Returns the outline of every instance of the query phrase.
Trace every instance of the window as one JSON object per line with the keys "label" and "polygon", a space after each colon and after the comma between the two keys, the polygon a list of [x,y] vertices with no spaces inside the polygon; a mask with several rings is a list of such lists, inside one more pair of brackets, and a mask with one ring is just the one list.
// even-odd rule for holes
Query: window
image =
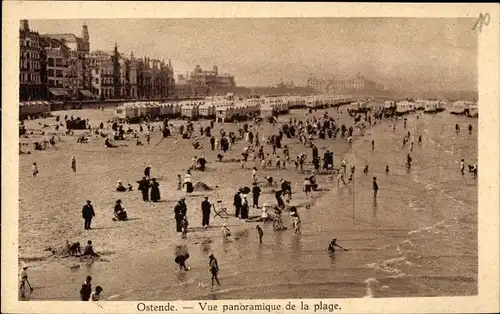
{"label": "window", "polygon": [[48,65],[50,66],[54,66],[54,58],[49,58],[48,61]]}

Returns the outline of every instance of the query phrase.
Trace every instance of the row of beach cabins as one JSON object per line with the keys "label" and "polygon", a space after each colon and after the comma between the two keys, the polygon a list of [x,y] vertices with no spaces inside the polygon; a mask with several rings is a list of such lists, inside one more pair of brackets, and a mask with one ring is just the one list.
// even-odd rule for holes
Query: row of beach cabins
{"label": "row of beach cabins", "polygon": [[170,117],[194,120],[201,119],[215,119],[222,122],[226,121],[243,120],[256,116],[264,118],[288,113],[291,109],[308,108],[314,109],[325,108],[350,103],[353,99],[349,97],[338,97],[318,96],[298,97],[300,96],[281,97],[275,96],[261,97],[236,98],[232,95],[225,96],[215,96],[200,100],[160,102],[135,102],[125,103],[117,107],[115,111],[115,117],[120,120],[126,120],[132,123],[140,120],[145,117],[153,118],[160,117]]}
{"label": "row of beach cabins", "polygon": [[[225,96],[215,96],[204,99],[184,101],[150,102],[134,102],[124,103],[118,106],[115,111],[115,117],[122,120],[139,121],[144,117],[154,118],[159,117],[175,117],[195,120],[201,118],[229,121],[236,119],[245,119],[249,117],[259,115],[263,118],[287,113],[292,109],[308,108],[313,109],[318,109],[350,104],[348,110],[358,112],[368,111],[377,107],[365,100],[357,100],[352,97],[342,96],[317,95],[309,96],[276,96],[237,98],[233,95],[229,94]],[[446,109],[452,114],[478,118],[478,107],[477,102],[465,101],[446,102],[442,101],[420,100],[412,101],[405,100],[401,101],[387,101],[379,107],[390,110],[394,110],[396,115],[404,115],[419,110],[429,113],[441,112]],[[51,111],[55,109],[52,103],[47,101],[28,101],[19,103],[19,116],[22,120],[27,117],[36,118],[50,116]]]}
{"label": "row of beach cabins", "polygon": [[392,111],[396,116],[400,116],[412,113],[418,111],[422,111],[429,114],[441,112],[448,109],[451,114],[464,115],[471,117],[478,117],[478,107],[476,102],[464,101],[449,102],[434,100],[422,100],[410,101],[406,100],[398,101],[389,100],[379,105],[373,105],[366,101],[353,102],[348,108],[348,111],[352,112],[361,113],[377,109],[382,109],[388,111]]}

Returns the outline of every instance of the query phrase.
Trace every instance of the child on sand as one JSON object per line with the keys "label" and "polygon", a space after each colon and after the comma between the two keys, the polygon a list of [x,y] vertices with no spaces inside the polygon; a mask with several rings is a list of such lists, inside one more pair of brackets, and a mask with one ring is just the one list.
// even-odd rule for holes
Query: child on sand
{"label": "child on sand", "polygon": [[258,232],[259,238],[259,243],[262,243],[263,232],[262,228],[258,225],[257,224],[256,228]]}
{"label": "child on sand", "polygon": [[183,239],[187,239],[187,232],[188,226],[189,224],[186,216],[184,216],[180,224],[181,224],[182,238]]}
{"label": "child on sand", "polygon": [[230,234],[230,229],[228,228],[226,223],[224,223],[222,228],[221,231],[223,239],[224,244],[225,243],[230,235],[231,233]]}
{"label": "child on sand", "polygon": [[32,168],[32,173],[33,177],[36,177],[38,174],[39,173],[38,168],[36,162],[34,162]]}

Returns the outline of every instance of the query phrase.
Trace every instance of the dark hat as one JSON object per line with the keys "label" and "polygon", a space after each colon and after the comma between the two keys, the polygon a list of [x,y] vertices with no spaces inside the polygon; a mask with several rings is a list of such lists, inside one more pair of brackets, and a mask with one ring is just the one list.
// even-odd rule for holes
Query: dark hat
{"label": "dark hat", "polygon": [[85,201],[88,203],[91,203],[91,201],[89,200]]}

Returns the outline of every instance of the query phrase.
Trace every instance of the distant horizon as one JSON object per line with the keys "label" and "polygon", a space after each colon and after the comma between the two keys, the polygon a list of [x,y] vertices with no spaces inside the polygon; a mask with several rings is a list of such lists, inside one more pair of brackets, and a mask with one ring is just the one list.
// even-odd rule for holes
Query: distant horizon
{"label": "distant horizon", "polygon": [[148,56],[152,58],[172,60],[175,76],[192,72],[197,64],[204,70],[211,70],[213,65],[217,65],[220,73],[229,73],[234,76],[237,85],[251,88],[275,86],[282,80],[286,83],[293,81],[296,86],[306,86],[307,77],[349,79],[359,72],[367,78],[394,90],[407,90],[409,94],[430,91],[477,91],[477,33],[469,31],[472,19],[458,18],[257,18],[239,18],[235,19],[111,19],[29,20],[29,28],[40,33],[72,33],[79,36],[84,22],[88,25],[92,50],[111,51],[117,41],[119,51],[125,54],[132,52],[138,57]]}

